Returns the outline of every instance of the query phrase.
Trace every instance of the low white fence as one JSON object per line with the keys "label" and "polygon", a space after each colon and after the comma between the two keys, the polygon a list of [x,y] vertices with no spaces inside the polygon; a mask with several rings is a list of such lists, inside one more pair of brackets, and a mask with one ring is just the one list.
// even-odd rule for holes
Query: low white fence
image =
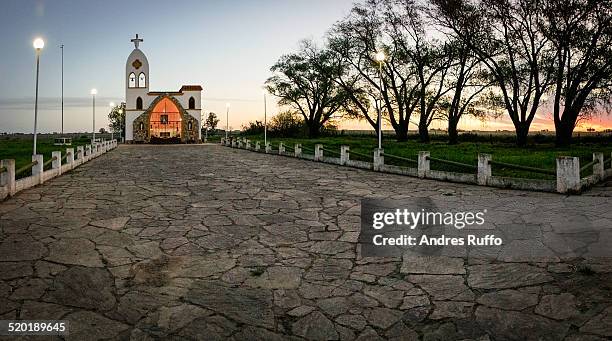
{"label": "low white fence", "polygon": [[[43,183],[75,168],[82,164],[91,160],[117,147],[117,140],[111,140],[109,141],[103,141],[92,145],[78,146],[75,153],[74,148],[67,148],[63,157],[61,151],[54,151],[50,160],[45,162],[41,154],[33,155],[31,163],[19,169],[15,170],[15,159],[10,159],[0,160],[0,201],[23,190]],[[19,174],[23,173],[31,168],[31,176],[15,179]],[[45,171],[44,168],[50,163],[52,168]]]}
{"label": "low white fence", "polygon": [[[302,144],[296,144],[292,147],[279,143],[275,150],[268,141],[263,150],[259,141],[254,142],[243,138],[233,138],[229,139],[221,138],[221,145],[270,154],[274,154],[370,170],[430,179],[495,187],[563,193],[579,193],[583,190],[612,176],[612,153],[609,159],[604,159],[604,153],[593,153],[593,161],[580,167],[579,157],[562,156],[557,158],[555,171],[494,161],[490,154],[478,154],[478,165],[471,165],[458,162],[431,157],[429,151],[421,151],[416,160],[384,153],[384,149],[374,149],[372,156],[351,152],[348,146],[341,146],[339,151],[325,149],[323,145],[317,143],[314,149],[305,154]],[[555,180],[493,176],[491,166],[496,165],[518,170],[555,176]],[[471,173],[432,170],[430,166],[432,161],[462,168],[469,169]],[[408,167],[385,164],[385,157],[413,164],[417,167]],[[351,153],[364,158],[371,158],[372,162],[350,159]],[[592,169],[592,174],[581,178],[581,173]],[[334,156],[327,156],[326,153]]]}

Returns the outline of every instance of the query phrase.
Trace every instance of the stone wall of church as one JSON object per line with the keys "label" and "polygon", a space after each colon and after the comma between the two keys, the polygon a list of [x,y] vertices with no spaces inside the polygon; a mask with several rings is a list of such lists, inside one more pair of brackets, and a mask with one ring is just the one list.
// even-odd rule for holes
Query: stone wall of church
{"label": "stone wall of church", "polygon": [[132,126],[133,128],[133,142],[138,143],[150,143],[149,126],[149,113],[145,112],[137,117],[133,122]]}
{"label": "stone wall of church", "polygon": [[[198,124],[199,124],[197,119],[185,112],[183,116],[182,126],[181,139],[183,143],[197,143],[199,139]],[[183,111],[185,110],[180,109]]]}
{"label": "stone wall of church", "polygon": [[[181,116],[181,143],[198,143],[200,138],[199,124],[199,120],[192,116],[184,109],[176,98],[167,96],[177,105],[177,107]],[[143,113],[134,119],[132,124],[133,134],[133,143],[150,143],[151,138],[150,133],[150,117],[151,111],[155,106],[155,104],[166,96],[160,96],[153,100],[149,108]]]}

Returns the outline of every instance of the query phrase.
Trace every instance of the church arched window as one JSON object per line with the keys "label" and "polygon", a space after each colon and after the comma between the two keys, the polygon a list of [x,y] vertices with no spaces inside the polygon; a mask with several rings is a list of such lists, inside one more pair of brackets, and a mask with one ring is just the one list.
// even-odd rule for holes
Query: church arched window
{"label": "church arched window", "polygon": [[146,77],[145,73],[142,72],[139,74],[138,87],[143,88],[147,87],[146,86]]}
{"label": "church arched window", "polygon": [[188,124],[188,130],[192,130],[192,123],[191,120]]}
{"label": "church arched window", "polygon": [[138,97],[136,101],[136,109],[142,110],[143,108],[143,101],[141,97]]}
{"label": "church arched window", "polygon": [[190,97],[189,99],[188,108],[191,109],[195,109],[195,101],[194,97]]}
{"label": "church arched window", "polygon": [[139,130],[143,130],[144,129],[144,125],[143,122],[140,122],[139,126]]}
{"label": "church arched window", "polygon": [[135,87],[136,87],[136,76],[134,72],[130,73],[128,80],[128,87],[132,88]]}

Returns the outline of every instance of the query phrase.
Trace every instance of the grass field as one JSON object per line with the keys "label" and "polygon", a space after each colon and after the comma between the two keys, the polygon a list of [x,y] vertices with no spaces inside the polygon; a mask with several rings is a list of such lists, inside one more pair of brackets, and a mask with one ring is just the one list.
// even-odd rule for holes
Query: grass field
{"label": "grass field", "polygon": [[[0,138],[0,159],[15,159],[16,169],[18,169],[31,162],[33,143],[31,138],[16,137],[8,137],[4,138]],[[37,153],[43,155],[43,160],[46,161],[50,159],[52,151],[61,151],[63,156],[65,153],[67,148],[74,148],[76,152],[76,147],[83,145],[90,144],[92,138],[88,136],[81,136],[72,138],[72,146],[54,146],[54,139],[49,137],[40,137],[37,141]],[[31,172],[27,171],[18,177],[28,176]],[[49,164],[45,169],[52,167]]]}
{"label": "grass field", "polygon": [[[430,151],[432,157],[469,164],[476,165],[478,153],[487,153],[493,155],[493,160],[513,164],[554,170],[556,156],[578,156],[582,165],[592,161],[592,152],[604,152],[604,158],[609,158],[612,151],[612,144],[606,143],[581,143],[565,149],[560,149],[549,143],[533,144],[525,148],[520,148],[510,143],[493,140],[486,142],[465,142],[451,146],[443,142],[435,142],[424,144],[411,140],[399,143],[389,137],[383,140],[384,153],[416,160],[419,151]],[[313,154],[314,144],[323,144],[325,149],[338,152],[341,145],[349,145],[351,152],[351,159],[371,161],[373,149],[377,147],[377,141],[375,137],[369,136],[334,136],[314,139],[298,138],[269,138],[275,149],[281,141],[290,148],[296,143],[302,143],[304,153]],[[31,162],[32,144],[31,138],[15,137],[0,138],[0,159],[15,159],[17,169]],[[502,176],[543,179],[554,179],[555,176],[506,168],[493,165],[493,175]],[[61,150],[64,154],[66,146],[53,146],[53,138],[47,137],[41,137],[38,141],[38,152],[44,154],[44,160],[49,160],[52,151]],[[431,169],[471,173],[474,172],[465,168],[431,161]],[[387,157],[384,163],[402,166],[417,167],[414,163],[397,160]],[[73,138],[73,147],[90,143],[89,136],[84,135]],[[243,136],[253,141],[261,141],[263,149],[263,135]],[[221,136],[209,136],[208,142],[218,142]],[[591,170],[586,170],[582,175],[589,175]],[[328,152],[324,152],[329,156],[338,156]],[[356,154],[368,155],[367,158]],[[610,166],[607,162],[606,169]]]}
{"label": "grass field", "polygon": [[[487,153],[492,155],[493,160],[507,163],[546,169],[555,170],[557,156],[576,156],[580,158],[581,165],[592,162],[592,152],[603,152],[606,159],[610,157],[612,150],[612,144],[602,143],[585,143],[562,149],[556,148],[551,144],[534,144],[524,148],[517,147],[511,143],[493,142],[464,142],[457,145],[449,145],[443,142],[432,142],[428,144],[423,144],[416,141],[398,142],[389,138],[383,140],[384,153],[416,160],[419,151],[429,151],[432,157],[474,165],[477,165],[477,153]],[[351,153],[351,159],[372,161],[373,150],[377,147],[377,141],[375,137],[363,137],[335,136],[312,139],[286,138],[269,138],[275,149],[281,141],[292,148],[295,143],[302,143],[304,153],[313,154],[314,144],[323,144],[325,149],[339,152],[341,144],[350,146],[350,151],[368,155],[368,159]],[[554,179],[555,176],[506,168],[499,166],[493,165],[493,175],[502,176],[541,179]],[[471,173],[469,169],[431,161],[431,169]],[[416,168],[416,164],[385,157],[385,163]],[[263,142],[263,136],[245,136],[254,141],[258,140]],[[588,170],[581,175],[587,175],[592,172]],[[324,153],[324,155],[337,156],[330,153]],[[609,162],[605,168],[610,167]]]}

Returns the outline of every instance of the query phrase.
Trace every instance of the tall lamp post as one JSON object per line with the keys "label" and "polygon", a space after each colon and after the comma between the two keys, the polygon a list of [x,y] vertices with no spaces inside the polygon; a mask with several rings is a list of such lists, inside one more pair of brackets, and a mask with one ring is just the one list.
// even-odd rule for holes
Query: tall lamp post
{"label": "tall lamp post", "polygon": [[63,52],[64,44],[60,45],[61,53],[61,133],[63,136],[64,132],[64,91],[63,87],[64,83],[63,76]]}
{"label": "tall lamp post", "polygon": [[381,116],[382,110],[382,93],[383,89],[382,80],[382,67],[386,57],[385,53],[382,50],[376,53],[375,59],[379,64],[379,85],[380,91],[379,95],[378,118],[377,116],[378,124],[378,149],[382,149],[382,114]]}
{"label": "tall lamp post", "polygon": [[229,113],[230,103],[226,103],[226,139],[228,139],[229,127]]}
{"label": "tall lamp post", "polygon": [[[111,109],[111,111],[114,110],[115,104],[114,102],[110,102],[109,105]],[[111,130],[111,140],[114,140],[114,126]]]}
{"label": "tall lamp post", "polygon": [[264,107],[264,146],[267,145],[267,105],[266,96],[266,92],[264,89],[263,93]]}
{"label": "tall lamp post", "polygon": [[94,89],[91,89],[92,101],[92,111],[93,125],[92,144],[96,143],[95,142],[95,97],[97,93],[97,91],[94,87]]}
{"label": "tall lamp post", "polygon": [[37,155],[37,122],[38,100],[39,76],[39,68],[40,52],[44,46],[44,40],[40,38],[36,38],[33,42],[33,46],[36,51],[36,78],[35,101],[35,108],[34,127],[33,150],[33,155]]}
{"label": "tall lamp post", "polygon": [[124,131],[125,119],[123,115],[124,113],[124,108],[123,110],[124,104],[123,102],[119,109],[120,119],[120,132],[119,141],[122,142],[123,142],[123,135]]}

